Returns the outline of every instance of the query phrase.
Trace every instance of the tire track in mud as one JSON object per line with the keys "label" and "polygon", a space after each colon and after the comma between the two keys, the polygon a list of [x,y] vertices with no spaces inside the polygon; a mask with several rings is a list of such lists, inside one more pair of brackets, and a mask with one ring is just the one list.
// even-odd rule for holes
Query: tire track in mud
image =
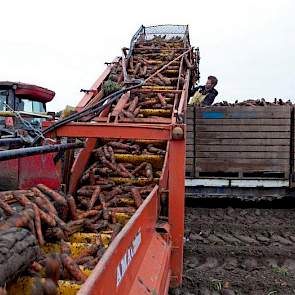
{"label": "tire track in mud", "polygon": [[237,294],[241,295],[248,294],[254,295],[295,294],[295,209],[247,208],[198,208],[186,207],[186,220],[183,287],[173,293],[189,295],[193,294],[208,295],[216,295],[220,294],[231,295]]}

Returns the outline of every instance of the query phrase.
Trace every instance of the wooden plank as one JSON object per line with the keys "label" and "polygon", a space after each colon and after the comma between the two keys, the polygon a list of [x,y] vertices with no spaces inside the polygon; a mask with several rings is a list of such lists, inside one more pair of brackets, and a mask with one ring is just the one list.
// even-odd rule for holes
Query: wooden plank
{"label": "wooden plank", "polygon": [[[253,138],[249,139],[243,139],[237,138],[233,139],[229,138],[221,139],[217,138],[201,138],[197,137],[195,140],[196,144],[196,146],[201,145],[227,145],[231,146],[235,145],[239,146],[248,145],[258,146],[256,145],[271,146],[289,146],[290,144],[290,139],[278,139],[274,138],[262,139]],[[191,139],[187,139],[187,143],[191,143]]]}
{"label": "wooden plank", "polygon": [[193,165],[194,163],[194,158],[192,157],[186,157],[186,165]]}
{"label": "wooden plank", "polygon": [[191,123],[190,125],[185,126],[187,127],[187,132],[193,132],[194,131],[194,127]]}
{"label": "wooden plank", "polygon": [[238,119],[248,119],[253,118],[260,119],[270,119],[291,118],[291,108],[278,107],[274,108],[263,107],[261,108],[257,107],[253,108],[245,107],[224,108],[216,107],[210,107],[202,109],[197,108],[194,116],[198,119],[223,119],[227,118]]}
{"label": "wooden plank", "polygon": [[186,137],[187,139],[190,138],[194,138],[195,136],[194,132],[191,131],[187,131],[186,133]]}
{"label": "wooden plank", "polygon": [[196,121],[192,118],[187,118],[185,122],[187,125],[195,125],[196,123]]}
{"label": "wooden plank", "polygon": [[283,126],[287,125],[288,127],[291,123],[291,121],[289,118],[281,119],[259,119],[255,118],[245,119],[234,119],[228,118],[226,119],[196,119],[195,121],[192,119],[188,119],[191,120],[187,122],[187,124],[191,124],[195,122],[196,125],[276,125]]}
{"label": "wooden plank", "polygon": [[194,145],[192,144],[187,144],[186,147],[186,152],[193,152],[194,150]]}
{"label": "wooden plank", "polygon": [[290,132],[201,132],[197,131],[196,134],[196,138],[199,139],[206,139],[204,138],[211,139],[217,139],[234,138],[241,139],[241,140],[249,138],[264,139],[275,139],[275,138],[279,139],[283,139],[290,138]]}
{"label": "wooden plank", "polygon": [[[290,125],[283,126],[267,125],[196,125],[196,131],[199,132],[234,132],[232,131],[239,132],[289,132],[290,130]],[[192,127],[194,126],[190,126],[188,127]],[[192,131],[194,130],[190,130],[188,131]]]}
{"label": "wooden plank", "polygon": [[189,119],[194,119],[194,115],[195,111],[194,107],[190,106],[187,106],[186,114],[186,118]]}
{"label": "wooden plank", "polygon": [[[275,146],[255,145],[202,145],[198,144],[197,146],[196,144],[196,151],[202,152],[227,152],[225,151],[238,152],[288,152],[291,150],[290,149],[289,145],[281,146],[273,145]],[[187,146],[191,147],[191,144]]]}
{"label": "wooden plank", "polygon": [[288,152],[283,152],[279,151],[275,152],[244,152],[236,151],[216,152],[210,152],[202,151],[196,153],[196,158],[208,158],[213,159],[211,158],[222,159],[226,158],[233,159],[289,159],[290,157],[290,153]]}
{"label": "wooden plank", "polygon": [[240,171],[244,172],[265,171],[271,172],[271,171],[275,172],[279,171],[288,172],[289,170],[289,159],[280,159],[282,160],[274,159],[231,159],[202,158],[200,159],[196,159],[196,171],[211,172],[240,172]]}
{"label": "wooden plank", "polygon": [[195,138],[193,137],[187,137],[186,140],[186,144],[194,144],[195,140]]}

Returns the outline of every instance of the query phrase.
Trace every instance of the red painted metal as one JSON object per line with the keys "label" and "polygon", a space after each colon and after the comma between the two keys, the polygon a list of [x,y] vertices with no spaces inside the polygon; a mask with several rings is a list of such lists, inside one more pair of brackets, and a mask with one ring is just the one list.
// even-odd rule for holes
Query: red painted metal
{"label": "red painted metal", "polygon": [[51,90],[38,86],[30,84],[27,84],[19,82],[1,81],[0,83],[0,87],[7,87],[12,88],[10,87],[15,87],[15,91],[16,95],[21,96],[23,96],[31,100],[33,100],[45,103],[49,102],[54,98],[55,94],[55,92]]}
{"label": "red painted metal", "polygon": [[37,155],[23,158],[4,161],[0,161],[0,189],[3,190],[24,189],[28,189],[37,184],[42,183],[50,187],[57,189],[60,187],[60,170],[58,165],[54,165],[53,158],[57,153],[51,153],[49,154]]}
{"label": "red painted metal", "polygon": [[69,188],[69,193],[72,194],[75,192],[78,183],[88,162],[90,155],[96,144],[97,140],[96,138],[88,138],[85,143],[85,148],[82,149],[79,153],[73,164],[71,171],[71,174]]}
{"label": "red painted metal", "polygon": [[[139,290],[137,285],[133,289],[129,289],[140,280],[143,270],[142,267],[144,262],[144,266],[149,267],[152,261],[144,261],[145,257],[154,238],[160,238],[155,231],[158,211],[158,186],[156,186],[141,206],[110,245],[109,247],[78,294],[81,295],[115,294],[145,294],[135,292]],[[140,243],[136,252],[128,266],[121,281],[117,282],[118,267],[122,266],[121,262],[128,250],[132,245],[133,240],[139,232],[141,237]],[[149,289],[157,291],[157,294],[164,294],[162,290],[166,283],[163,277],[163,284],[158,281],[145,281]],[[171,251],[169,247],[163,239],[161,240],[162,249],[163,261],[169,260],[169,253],[163,253]],[[161,271],[161,275],[168,274],[168,268],[165,271]],[[165,263],[167,268],[169,264]],[[147,275],[152,273],[146,272]]]}
{"label": "red painted metal", "polygon": [[22,158],[19,159],[19,189],[28,189],[40,183],[42,183],[54,189],[60,189],[60,179],[61,173],[58,169],[58,166],[54,165],[53,159],[56,153],[50,153],[48,154],[38,155]]}
{"label": "red painted metal", "polygon": [[[107,66],[107,68],[105,70],[92,86],[91,89],[97,91],[102,84],[105,79],[109,74],[114,64],[118,62],[120,58],[115,58],[112,63],[111,65]],[[80,111],[91,101],[93,97],[93,93],[91,92],[87,93],[86,93],[82,99],[78,104],[77,106],[77,110]]]}
{"label": "red painted metal", "polygon": [[[168,164],[169,168],[169,178],[168,182],[169,192],[169,200],[168,215],[171,232],[172,243],[171,266],[171,287],[176,287],[180,285],[182,281],[183,261],[183,244],[184,222],[184,194],[185,185],[184,181],[185,169],[185,139],[181,140],[173,140],[169,142],[169,160]],[[182,126],[185,132],[185,126]]]}
{"label": "red painted metal", "polygon": [[[171,125],[162,125],[132,124],[134,125],[121,123],[123,124],[117,125],[119,124],[102,123],[70,123],[60,127],[54,131],[54,135],[58,137],[79,137],[96,138],[100,137],[125,138],[136,139],[141,138],[145,139],[162,140],[169,140],[171,137],[170,130],[171,132]],[[48,126],[51,124],[47,124],[44,126]],[[50,132],[46,135],[49,136]]]}

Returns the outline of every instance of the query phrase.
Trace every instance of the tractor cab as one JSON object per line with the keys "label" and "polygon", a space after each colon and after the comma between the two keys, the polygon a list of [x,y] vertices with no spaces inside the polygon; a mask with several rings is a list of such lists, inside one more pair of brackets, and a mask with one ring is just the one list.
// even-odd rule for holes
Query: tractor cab
{"label": "tractor cab", "polygon": [[55,97],[55,92],[45,88],[39,86],[17,82],[1,81],[0,84],[0,128],[2,129],[14,127],[15,128],[22,128],[26,129],[20,117],[24,118],[27,121],[34,127],[39,128],[41,125],[42,117],[46,111],[46,103],[51,101]]}

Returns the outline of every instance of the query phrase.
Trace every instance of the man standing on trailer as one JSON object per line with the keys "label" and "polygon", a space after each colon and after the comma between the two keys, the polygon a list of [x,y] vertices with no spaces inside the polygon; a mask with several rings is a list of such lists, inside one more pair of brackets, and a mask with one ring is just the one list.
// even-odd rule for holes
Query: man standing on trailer
{"label": "man standing on trailer", "polygon": [[191,94],[192,96],[189,101],[189,105],[212,105],[216,96],[218,95],[218,91],[214,88],[217,84],[218,80],[215,76],[209,76],[207,81],[205,85],[203,86],[197,86],[197,87],[193,89]]}

